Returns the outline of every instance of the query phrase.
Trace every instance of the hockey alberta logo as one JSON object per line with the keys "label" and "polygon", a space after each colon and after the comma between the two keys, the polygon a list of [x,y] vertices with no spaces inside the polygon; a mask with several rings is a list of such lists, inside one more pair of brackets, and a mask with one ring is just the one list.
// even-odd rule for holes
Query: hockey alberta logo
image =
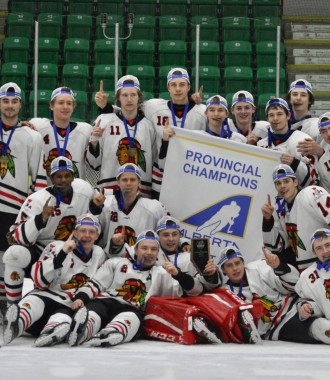
{"label": "hockey alberta logo", "polygon": [[239,237],[243,237],[244,235],[251,204],[252,197],[247,195],[236,195],[224,199],[187,218],[182,221],[197,227],[196,231],[203,231],[204,229],[206,235],[213,235],[218,232],[230,234]]}

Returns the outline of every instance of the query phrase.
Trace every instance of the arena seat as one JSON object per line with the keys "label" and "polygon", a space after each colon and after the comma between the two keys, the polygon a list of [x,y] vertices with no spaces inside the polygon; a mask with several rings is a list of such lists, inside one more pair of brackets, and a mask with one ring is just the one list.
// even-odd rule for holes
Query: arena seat
{"label": "arena seat", "polygon": [[257,108],[257,120],[266,120],[265,112],[265,108],[267,103],[270,99],[275,97],[275,91],[272,93],[260,93],[258,97]]}
{"label": "arena seat", "polygon": [[130,39],[127,43],[126,56],[127,66],[134,65],[149,65],[154,66],[155,45],[154,41],[150,40],[142,39]]}
{"label": "arena seat", "polygon": [[81,14],[69,14],[67,17],[67,25],[66,30],[67,34],[67,38],[80,38],[82,37],[86,39],[91,39],[92,35],[92,33],[93,19],[91,15]]}
{"label": "arena seat", "polygon": [[209,16],[218,17],[219,13],[218,0],[204,0],[203,2],[199,0],[190,0],[190,7],[191,15],[196,16]]}
{"label": "arena seat", "polygon": [[129,12],[130,12],[136,15],[146,15],[153,16],[153,17],[157,15],[157,0],[129,0]]}
{"label": "arena seat", "polygon": [[3,62],[18,62],[29,63],[30,41],[30,39],[26,37],[6,37],[3,43]]}
{"label": "arena seat", "polygon": [[[200,66],[199,69],[199,86],[203,85],[205,91],[209,93],[214,93],[216,94],[220,92],[220,70],[218,66]],[[193,90],[195,88],[196,72],[196,68],[192,68],[192,86]]]}
{"label": "arena seat", "polygon": [[[257,67],[268,66],[274,66],[276,63],[277,45],[276,41],[261,41],[256,44],[256,57]],[[284,43],[280,43],[280,66],[284,66],[285,62],[285,47]]]}
{"label": "arena seat", "polygon": [[[41,89],[47,90],[51,90],[58,87],[58,67],[59,66],[54,63],[39,63],[37,67],[38,67],[38,87]],[[35,66],[34,64],[32,67],[32,78],[34,78],[34,74]]]}
{"label": "arena seat", "polygon": [[88,39],[80,38],[69,38],[64,41],[64,62],[68,64],[84,64],[89,65],[89,57],[90,43]]}
{"label": "arena seat", "polygon": [[248,17],[249,15],[249,0],[221,0],[221,5],[220,12],[223,18],[224,17],[228,17],[237,16]]}
{"label": "arena seat", "polygon": [[231,66],[225,67],[224,74],[224,93],[234,93],[242,89],[242,88],[247,91],[253,92],[253,71],[251,67],[241,66]]}
{"label": "arena seat", "polygon": [[[94,100],[96,92],[95,90],[92,94],[91,100],[90,119],[92,122],[96,119],[99,114],[99,110]],[[106,88],[105,91],[108,95],[108,101],[110,104],[114,104],[114,98],[115,94],[114,91],[108,91]]]}
{"label": "arena seat", "polygon": [[[108,14],[108,24],[105,29],[105,32],[108,37],[115,38],[115,24],[118,23],[119,25],[119,34],[122,38],[124,35],[124,30],[125,32],[124,23],[124,18],[122,15],[112,14]],[[101,19],[99,14],[96,20],[95,32],[96,38],[96,39],[103,38],[104,38],[103,30],[100,23]]]}
{"label": "arena seat", "polygon": [[156,39],[156,18],[152,16],[146,15],[137,15],[134,19],[134,26],[132,30],[131,37],[129,38],[134,39],[144,39],[147,37],[151,40],[155,41]]}
{"label": "arena seat", "polygon": [[185,41],[179,40],[164,40],[159,42],[159,65],[162,66],[168,65],[172,65],[172,67],[186,67],[186,61],[187,45]]}
{"label": "arena seat", "polygon": [[225,66],[240,66],[238,65],[247,66],[252,66],[252,44],[247,41],[226,41],[224,44],[224,60]]}
{"label": "arena seat", "polygon": [[187,16],[187,9],[188,5],[187,0],[159,0],[159,8],[160,16],[170,16],[181,15],[185,17]]}
{"label": "arena seat", "polygon": [[57,38],[46,37],[42,37],[38,39],[38,59],[39,63],[53,63],[58,64],[60,59],[60,40]]}
{"label": "arena seat", "polygon": [[39,29],[39,37],[48,37],[60,39],[62,35],[63,29],[63,20],[62,15],[61,15],[57,13],[41,13],[38,15]]}
{"label": "arena seat", "polygon": [[172,68],[176,67],[176,65],[165,65],[159,67],[158,84],[159,82],[158,91],[159,93],[163,93],[168,91],[167,86],[167,76],[169,72]]}
{"label": "arena seat", "polygon": [[29,38],[32,36],[32,32],[34,27],[34,16],[32,13],[22,12],[12,13],[8,15],[7,19],[6,36],[9,37],[22,37]]}
{"label": "arena seat", "polygon": [[277,26],[282,24],[280,18],[276,17],[258,17],[257,19],[253,19],[253,29],[252,27],[253,32],[254,40],[257,44],[257,42],[266,41],[275,41],[277,38]]}
{"label": "arena seat", "polygon": [[64,64],[63,69],[62,78],[63,86],[69,87],[75,91],[88,91],[89,79],[89,69],[87,65],[81,64]]}
{"label": "arena seat", "polygon": [[[257,93],[259,94],[264,93],[275,92],[276,88],[276,67],[261,67],[257,69],[256,78],[257,79],[256,84]],[[280,83],[279,92],[284,93],[286,89],[286,73],[284,68],[280,68]]]}
{"label": "arena seat", "polygon": [[[115,62],[114,52],[115,48],[115,40],[110,40],[106,39],[103,37],[104,38],[97,39],[95,40],[94,45],[94,56],[93,54],[94,61],[94,65],[103,64],[114,64]],[[122,50],[122,42],[120,39],[118,42],[118,47],[120,53]],[[123,54],[119,54],[118,58],[119,66],[121,63]]]}
{"label": "arena seat", "polygon": [[[93,91],[98,91],[99,89],[100,84],[100,80],[103,80],[104,88],[107,91],[113,91],[115,87],[115,66],[113,65],[105,64],[98,64],[100,65],[95,65],[93,69],[93,76],[92,87]],[[122,69],[120,66],[118,69],[118,77],[119,79],[122,75]]]}
{"label": "arena seat", "polygon": [[200,40],[217,41],[218,43],[219,39],[219,25],[218,20],[216,17],[212,16],[194,16],[191,20],[191,34],[193,42],[196,38],[196,25],[200,25]]}
{"label": "arena seat", "polygon": [[125,9],[125,1],[121,0],[110,0],[112,1],[106,0],[98,0],[96,5],[97,9],[97,14],[106,13],[110,15],[124,15]]}
{"label": "arena seat", "polygon": [[254,18],[260,17],[261,16],[265,16],[269,17],[272,16],[276,17],[280,16],[281,12],[281,1],[279,0],[252,0],[252,14]]}
{"label": "arena seat", "polygon": [[68,3],[68,13],[72,15],[74,14],[78,15],[78,14],[82,15],[82,14],[90,16],[92,16],[95,10],[94,7],[95,2],[92,0],[69,0]]}
{"label": "arena seat", "polygon": [[160,92],[158,96],[158,98],[166,100],[171,100],[171,99],[170,95],[168,91],[162,91],[164,92]]}
{"label": "arena seat", "polygon": [[223,41],[235,41],[239,40],[250,41],[250,22],[249,18],[245,17],[227,17],[222,20],[222,33]]}
{"label": "arena seat", "polygon": [[26,63],[18,62],[6,62],[8,63],[3,63],[1,69],[1,83],[12,82],[13,82],[17,83],[20,88],[24,91],[27,89],[29,76],[28,75],[28,66]]}
{"label": "arena seat", "polygon": [[145,91],[153,93],[154,91],[154,82],[156,77],[155,73],[155,69],[153,66],[147,65],[130,65],[132,66],[127,66],[127,74],[136,76],[139,79],[141,91]]}
{"label": "arena seat", "polygon": [[45,13],[47,12],[52,13],[56,13],[63,14],[64,10],[64,5],[66,1],[64,0],[41,0],[43,1],[39,1],[39,12],[41,13]]}
{"label": "arena seat", "polygon": [[[215,41],[209,41],[201,40],[199,46],[199,63],[202,67],[203,65],[218,66],[219,64],[220,54],[220,50],[219,43]],[[196,44],[192,43],[191,51],[192,55],[191,54],[192,60],[192,66],[195,62],[196,58]]]}
{"label": "arena seat", "polygon": [[76,102],[76,106],[74,109],[73,114],[73,118],[80,119],[86,121],[88,114],[87,116],[88,104],[88,95],[86,91],[77,91],[73,90]]}
{"label": "arena seat", "polygon": [[159,31],[160,41],[173,39],[174,40],[179,40],[186,41],[187,34],[186,31],[187,26],[186,17],[179,15],[181,16],[164,16],[160,17],[159,24]]}
{"label": "arena seat", "polygon": [[[50,118],[50,112],[49,104],[51,97],[52,90],[49,90],[41,89],[37,91],[37,113],[36,117],[46,118]],[[31,118],[35,116],[34,113],[34,102],[35,92],[33,89],[30,93],[29,100],[29,117]]]}
{"label": "arena seat", "polygon": [[37,12],[37,5],[38,1],[24,0],[14,0],[16,1],[12,1],[8,2],[9,8],[9,12],[11,13],[22,12],[26,12],[34,14]]}

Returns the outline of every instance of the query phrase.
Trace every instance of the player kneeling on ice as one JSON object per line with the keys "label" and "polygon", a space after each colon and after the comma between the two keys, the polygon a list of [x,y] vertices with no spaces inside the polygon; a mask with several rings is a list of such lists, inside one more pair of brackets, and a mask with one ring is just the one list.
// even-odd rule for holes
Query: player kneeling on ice
{"label": "player kneeling on ice", "polygon": [[184,292],[189,295],[197,295],[204,291],[200,281],[195,281],[193,277],[180,271],[171,262],[166,261],[162,267],[156,265],[159,249],[159,239],[157,233],[152,230],[147,230],[140,233],[137,238],[133,253],[131,248],[127,246],[127,258],[117,257],[107,260],[91,280],[78,291],[72,306],[73,310],[77,310],[72,322],[68,342],[70,346],[75,346],[86,341],[92,346],[110,346],[128,342],[139,337],[141,330],[141,323],[146,303],[151,296],[162,296],[181,297]]}
{"label": "player kneeling on ice", "polygon": [[35,346],[49,346],[59,343],[65,339],[69,331],[73,313],[72,308],[72,299],[77,289],[86,283],[103,263],[106,257],[104,251],[98,246],[93,244],[98,238],[101,231],[100,225],[97,218],[91,214],[84,214],[78,217],[74,231],[66,241],[54,241],[47,245],[38,261],[32,267],[31,276],[34,282],[34,289],[30,292],[18,304],[13,304],[7,311],[5,318],[4,343],[7,344],[26,331],[39,338],[35,341]]}

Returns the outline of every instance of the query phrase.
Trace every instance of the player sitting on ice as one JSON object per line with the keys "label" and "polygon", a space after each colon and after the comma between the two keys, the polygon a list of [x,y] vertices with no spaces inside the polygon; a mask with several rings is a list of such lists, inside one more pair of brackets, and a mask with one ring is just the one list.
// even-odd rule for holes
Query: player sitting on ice
{"label": "player sitting on ice", "polygon": [[7,344],[26,331],[35,336],[39,336],[35,342],[37,347],[54,345],[64,340],[70,328],[71,318],[73,314],[71,307],[73,297],[77,289],[85,284],[102,264],[105,259],[105,253],[100,247],[94,244],[99,236],[101,229],[97,218],[91,214],[84,214],[78,217],[74,231],[66,241],[53,241],[45,248],[40,258],[32,267],[31,275],[34,282],[34,289],[21,300],[18,305],[14,304],[8,309],[5,318],[4,343]]}
{"label": "player sitting on ice", "polygon": [[75,296],[72,308],[77,311],[72,321],[68,342],[70,346],[75,346],[89,340],[91,346],[110,346],[128,342],[139,337],[141,330],[141,324],[144,309],[149,298],[153,296],[164,296],[181,297],[184,292],[189,295],[199,295],[203,290],[201,283],[186,273],[179,271],[171,262],[166,261],[163,266],[157,266],[156,263],[159,251],[159,239],[157,233],[151,229],[139,233],[133,250],[128,246],[128,258],[121,257],[108,259],[91,280],[81,287]]}

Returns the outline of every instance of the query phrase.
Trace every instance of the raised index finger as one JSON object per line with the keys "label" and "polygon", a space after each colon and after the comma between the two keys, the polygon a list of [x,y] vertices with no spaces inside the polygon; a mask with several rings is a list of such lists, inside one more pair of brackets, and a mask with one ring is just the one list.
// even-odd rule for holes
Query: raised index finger
{"label": "raised index finger", "polygon": [[49,197],[46,202],[45,204],[46,208],[48,206],[51,199],[51,197]]}
{"label": "raised index finger", "polygon": [[267,196],[267,202],[270,206],[271,204],[271,198],[269,194]]}
{"label": "raised index finger", "polygon": [[104,91],[104,87],[103,80],[100,80],[100,86],[99,90],[102,94]]}
{"label": "raised index finger", "polygon": [[199,91],[198,92],[201,97],[202,97],[203,91],[203,84],[199,89]]}

